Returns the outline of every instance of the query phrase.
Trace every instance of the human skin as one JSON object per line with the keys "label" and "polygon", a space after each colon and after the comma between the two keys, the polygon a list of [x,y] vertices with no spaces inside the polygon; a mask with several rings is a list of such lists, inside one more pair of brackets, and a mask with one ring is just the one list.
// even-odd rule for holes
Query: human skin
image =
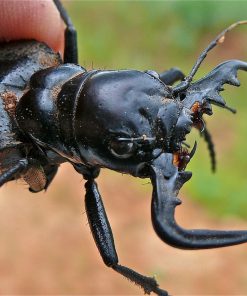
{"label": "human skin", "polygon": [[55,51],[63,55],[64,43],[64,30],[65,26],[55,5],[52,0],[0,0],[0,42],[24,39],[34,39],[45,43]]}

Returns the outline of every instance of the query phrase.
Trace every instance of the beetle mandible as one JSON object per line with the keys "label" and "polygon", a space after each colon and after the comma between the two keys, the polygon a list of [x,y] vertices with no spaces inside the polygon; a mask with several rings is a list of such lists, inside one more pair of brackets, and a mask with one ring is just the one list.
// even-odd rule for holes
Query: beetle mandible
{"label": "beetle mandible", "polygon": [[[235,23],[219,34],[200,55],[190,73],[186,77],[177,67],[159,74],[151,70],[143,72],[135,70],[92,70],[88,71],[77,64],[77,48],[76,31],[68,15],[58,0],[54,0],[58,10],[67,27],[65,31],[65,54],[63,60],[45,44],[35,41],[23,41],[4,43],[0,45],[0,112],[1,116],[0,153],[0,186],[11,180],[22,178],[29,184],[30,191],[37,192],[47,189],[55,176],[59,165],[67,161],[84,177],[86,190],[85,203],[88,220],[96,244],[105,264],[142,288],[146,294],[169,295],[166,291],[161,289],[154,278],[144,276],[129,268],[119,264],[111,229],[95,179],[99,174],[101,168],[106,168],[119,172],[142,178],[150,178],[153,186],[152,205],[151,210],[153,227],[159,237],[169,245],[183,249],[202,249],[222,247],[247,242],[247,231],[186,230],[177,225],[174,217],[175,209],[181,202],[177,195],[183,184],[191,178],[192,174],[184,170],[196,151],[196,142],[191,151],[183,147],[192,127],[198,128],[203,134],[209,146],[213,170],[215,166],[215,160],[213,144],[210,135],[203,122],[203,114],[213,115],[211,104],[233,111],[220,96],[224,84],[240,85],[237,76],[237,70],[247,70],[247,62],[235,60],[227,61],[219,65],[203,78],[193,82],[193,78],[208,52],[224,39],[226,33],[238,25],[247,23],[243,21]],[[173,86],[176,81],[180,81],[177,85]]]}

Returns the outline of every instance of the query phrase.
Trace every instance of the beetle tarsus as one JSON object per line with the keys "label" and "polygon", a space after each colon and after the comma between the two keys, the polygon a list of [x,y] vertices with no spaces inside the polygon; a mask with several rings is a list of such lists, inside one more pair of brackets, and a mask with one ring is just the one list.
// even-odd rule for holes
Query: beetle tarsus
{"label": "beetle tarsus", "polygon": [[164,290],[160,289],[158,284],[154,277],[150,277],[144,276],[129,268],[118,264],[117,265],[112,267],[113,269],[139,286],[144,290],[144,293],[149,295],[152,291],[153,292],[160,296],[168,296],[168,293]]}

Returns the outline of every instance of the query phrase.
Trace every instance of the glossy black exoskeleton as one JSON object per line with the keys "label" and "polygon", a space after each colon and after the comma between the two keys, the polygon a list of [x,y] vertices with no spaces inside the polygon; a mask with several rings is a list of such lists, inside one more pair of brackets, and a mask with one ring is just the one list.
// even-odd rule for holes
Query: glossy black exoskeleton
{"label": "glossy black exoskeleton", "polygon": [[[64,61],[46,45],[35,41],[20,41],[1,44],[0,49],[0,172],[0,185],[15,179],[22,178],[28,183],[32,192],[38,192],[47,188],[53,179],[60,164],[69,161],[86,180],[86,211],[94,239],[105,264],[143,288],[145,293],[153,292],[159,295],[168,295],[166,291],[159,288],[155,279],[147,277],[119,264],[112,233],[98,188],[94,180],[98,175],[102,167],[139,177],[149,177],[153,185],[152,208],[152,223],[157,234],[165,242],[175,247],[185,249],[201,249],[227,246],[247,242],[247,231],[186,230],[178,226],[174,218],[175,207],[181,203],[177,195],[183,184],[190,179],[192,173],[184,171],[196,149],[196,144],[190,152],[182,147],[192,127],[203,129],[203,114],[212,115],[211,103],[230,110],[219,93],[225,83],[238,86],[237,69],[247,70],[247,63],[236,60],[224,62],[201,79],[192,83],[194,75],[208,52],[223,40],[225,34],[235,26],[246,22],[235,23],[220,34],[200,55],[190,74],[186,78],[177,68],[158,74],[154,71],[123,70],[119,71],[87,70],[77,65],[76,33],[68,16],[58,0],[54,1],[67,27],[65,34],[65,56]],[[203,134],[209,146],[213,168],[215,165],[214,149],[210,135],[204,125]],[[177,80],[182,80],[177,86],[172,86]]]}

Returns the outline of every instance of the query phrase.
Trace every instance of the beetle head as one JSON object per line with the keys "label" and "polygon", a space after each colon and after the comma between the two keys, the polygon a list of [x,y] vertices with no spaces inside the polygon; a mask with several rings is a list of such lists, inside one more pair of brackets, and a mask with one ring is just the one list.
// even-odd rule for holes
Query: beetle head
{"label": "beetle head", "polygon": [[120,71],[99,71],[90,76],[84,84],[79,96],[77,104],[74,124],[76,141],[84,162],[90,165],[104,167],[125,173],[141,176],[139,169],[143,164],[149,162],[164,151],[169,152],[175,152],[181,148],[181,143],[184,139],[185,135],[190,131],[192,124],[190,111],[182,105],[179,101],[172,98],[170,89],[163,83],[153,71],[143,72],[132,70],[124,70]]}
{"label": "beetle head", "polygon": [[186,249],[197,249],[227,246],[247,242],[247,231],[228,231],[190,230],[181,228],[175,221],[175,207],[182,202],[176,197],[180,189],[190,178],[192,174],[184,171],[196,148],[196,144],[190,153],[181,149],[182,142],[190,131],[193,124],[197,125],[202,119],[203,112],[212,115],[211,103],[227,108],[219,93],[222,89],[223,84],[228,83],[238,86],[237,69],[247,70],[247,63],[239,61],[229,61],[219,66],[199,81],[192,83],[192,79],[206,55],[217,43],[221,42],[223,35],[238,24],[234,24],[228,28],[213,41],[200,56],[188,77],[177,86],[172,89],[163,84],[154,72],[145,73],[136,71],[102,71],[92,75],[84,84],[77,102],[77,108],[74,120],[74,133],[82,158],[88,165],[108,168],[141,177],[149,176],[153,185],[152,210],[152,220],[155,231],[162,240],[175,247]]}

